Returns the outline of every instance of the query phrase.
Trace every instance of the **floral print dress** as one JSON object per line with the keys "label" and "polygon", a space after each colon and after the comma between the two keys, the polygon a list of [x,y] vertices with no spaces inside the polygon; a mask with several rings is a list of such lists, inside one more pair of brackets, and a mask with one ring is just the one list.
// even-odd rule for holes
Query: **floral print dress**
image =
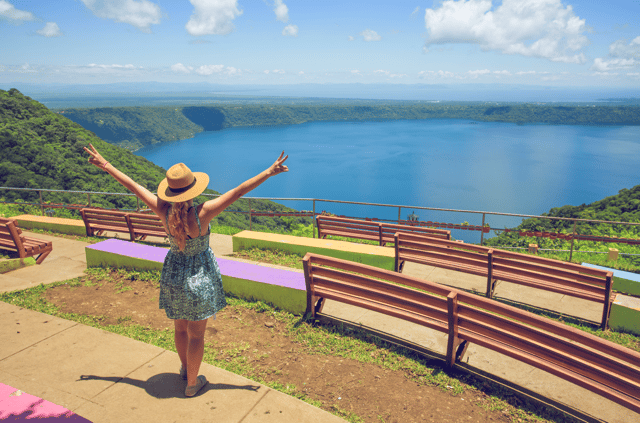
{"label": "floral print dress", "polygon": [[[219,311],[227,305],[222,285],[222,280],[220,270],[209,245],[210,231],[210,226],[207,233],[196,238],[187,238],[184,251],[180,251],[176,242],[167,227],[167,232],[170,243],[170,249],[164,260],[160,281],[159,309],[164,309],[169,319],[185,319],[191,321],[201,321],[215,315]],[[194,206],[191,206],[187,213],[194,207],[200,235],[202,233],[198,213]],[[169,209],[167,212],[167,223]]]}

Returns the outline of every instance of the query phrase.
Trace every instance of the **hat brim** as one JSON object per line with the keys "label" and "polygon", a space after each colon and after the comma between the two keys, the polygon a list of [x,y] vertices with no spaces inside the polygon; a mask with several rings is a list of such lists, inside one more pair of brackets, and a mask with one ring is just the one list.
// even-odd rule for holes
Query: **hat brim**
{"label": "hat brim", "polygon": [[196,181],[193,187],[192,187],[186,191],[179,193],[174,193],[169,187],[167,178],[163,179],[158,186],[158,190],[157,193],[158,197],[165,201],[172,202],[183,202],[194,198],[201,194],[207,188],[209,181],[209,177],[206,173],[200,172],[193,172]]}

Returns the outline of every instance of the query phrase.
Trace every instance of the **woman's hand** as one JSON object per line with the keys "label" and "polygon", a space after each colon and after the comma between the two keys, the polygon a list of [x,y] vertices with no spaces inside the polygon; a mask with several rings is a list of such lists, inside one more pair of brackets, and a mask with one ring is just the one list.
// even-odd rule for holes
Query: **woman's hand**
{"label": "woman's hand", "polygon": [[90,144],[91,150],[90,150],[85,147],[83,147],[85,151],[91,155],[90,159],[89,157],[89,162],[102,169],[104,169],[105,166],[107,162],[104,158],[100,155],[92,144]]}
{"label": "woman's hand", "polygon": [[270,177],[278,174],[283,172],[287,172],[288,171],[288,167],[282,164],[288,157],[288,155],[283,158],[282,158],[284,154],[284,150],[279,157],[267,170],[268,173]]}

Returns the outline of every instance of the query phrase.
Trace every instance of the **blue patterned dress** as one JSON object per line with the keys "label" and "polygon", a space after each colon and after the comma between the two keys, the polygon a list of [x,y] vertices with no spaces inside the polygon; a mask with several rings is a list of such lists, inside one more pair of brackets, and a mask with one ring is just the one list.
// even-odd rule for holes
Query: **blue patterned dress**
{"label": "blue patterned dress", "polygon": [[[215,315],[219,311],[227,305],[225,295],[223,290],[220,270],[209,244],[210,226],[207,233],[196,238],[187,238],[184,251],[180,251],[176,241],[167,228],[167,232],[170,243],[170,249],[164,260],[160,281],[159,307],[165,311],[169,319],[185,319],[191,321],[201,321]],[[195,210],[200,234],[202,233],[197,210]],[[195,207],[191,206],[187,213]],[[167,223],[169,209],[167,212]]]}

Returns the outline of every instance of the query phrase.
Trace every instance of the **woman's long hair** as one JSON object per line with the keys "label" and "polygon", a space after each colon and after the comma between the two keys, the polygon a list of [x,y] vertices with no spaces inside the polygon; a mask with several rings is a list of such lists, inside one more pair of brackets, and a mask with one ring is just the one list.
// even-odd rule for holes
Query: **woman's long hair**
{"label": "woman's long hair", "polygon": [[187,202],[177,202],[172,204],[169,212],[168,221],[168,225],[171,233],[176,241],[180,251],[185,250],[187,234],[189,232],[188,215],[188,211],[189,207]]}

